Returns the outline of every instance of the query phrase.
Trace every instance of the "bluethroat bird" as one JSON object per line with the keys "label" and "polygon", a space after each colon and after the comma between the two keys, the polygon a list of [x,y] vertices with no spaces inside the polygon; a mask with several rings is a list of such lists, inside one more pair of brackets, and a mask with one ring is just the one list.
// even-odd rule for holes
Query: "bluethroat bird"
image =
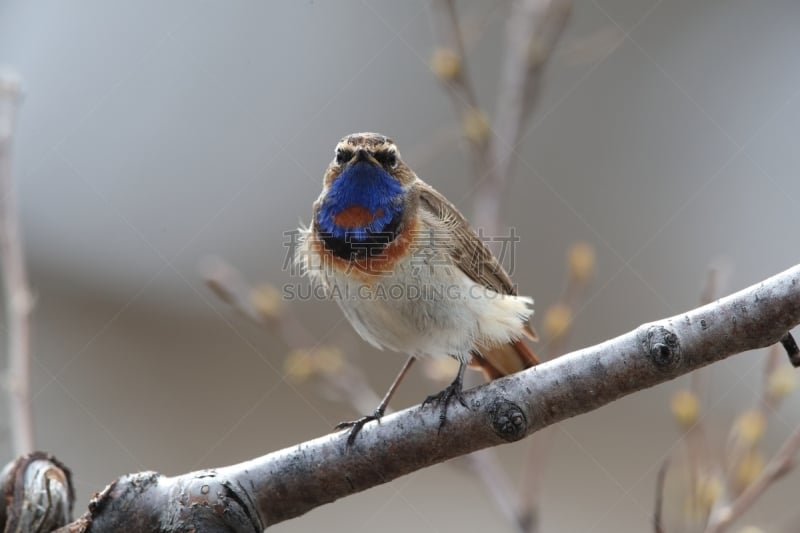
{"label": "bluethroat bird", "polygon": [[539,361],[521,338],[537,339],[530,322],[533,299],[519,295],[508,274],[458,210],[444,196],[420,179],[402,160],[393,140],[376,133],[355,133],[342,138],[336,146],[335,155],[324,175],[322,192],[314,203],[311,227],[301,230],[296,259],[314,282],[322,284],[360,336],[374,346],[408,354],[407,361],[374,414],[337,425],[337,430],[349,427],[348,446],[367,422],[380,419],[397,387],[416,358],[426,356],[449,356],[459,360],[459,370],[452,384],[439,393],[428,397],[423,404],[434,402],[440,406],[440,430],[446,421],[448,406],[453,399],[468,407],[462,396],[464,370],[468,365],[482,370],[489,380],[533,366]]}

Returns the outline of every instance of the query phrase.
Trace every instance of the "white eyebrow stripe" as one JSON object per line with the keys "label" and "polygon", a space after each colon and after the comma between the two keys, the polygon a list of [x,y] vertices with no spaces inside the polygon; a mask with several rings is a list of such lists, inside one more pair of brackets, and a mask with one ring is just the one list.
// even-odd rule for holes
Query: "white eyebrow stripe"
{"label": "white eyebrow stripe", "polygon": [[335,151],[344,150],[352,151],[362,146],[365,146],[369,152],[373,153],[385,151],[390,152],[396,155],[398,154],[398,149],[394,143],[383,143],[376,146],[347,142],[341,142],[337,144]]}

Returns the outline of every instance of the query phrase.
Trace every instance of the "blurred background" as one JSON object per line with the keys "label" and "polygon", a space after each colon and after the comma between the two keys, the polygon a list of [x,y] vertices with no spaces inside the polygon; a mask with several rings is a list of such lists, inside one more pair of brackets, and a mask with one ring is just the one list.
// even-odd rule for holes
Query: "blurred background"
{"label": "blurred background", "polygon": [[[319,381],[287,378],[285,361],[292,348],[276,329],[254,324],[208,290],[200,266],[209,255],[224,258],[252,285],[306,284],[286,269],[286,232],[307,221],[337,139],[353,131],[377,131],[392,136],[415,171],[470,215],[476,176],[450,99],[429,67],[436,40],[427,1],[141,1],[137,2],[0,0],[0,63],[14,67],[25,80],[14,161],[31,284],[37,301],[33,321],[33,386],[37,447],[53,453],[72,469],[79,495],[76,512],[82,513],[89,496],[123,473],[145,470],[171,474],[237,462],[328,433],[336,422],[363,414],[320,393]],[[588,242],[597,254],[592,280],[575,308],[569,349],[592,344],[698,305],[710,265],[721,268],[719,290],[729,293],[797,264],[800,71],[795,62],[800,45],[800,5],[796,1],[578,0],[545,74],[540,100],[525,133],[503,201],[502,222],[519,233],[513,276],[521,291],[536,298],[536,326],[564,292],[567,252],[575,242]],[[690,385],[688,376],[560,424],[547,448],[539,500],[541,531],[641,532],[651,530],[657,470],[668,455],[679,470],[683,455],[682,431],[669,409],[673,393]],[[387,531],[514,530],[479,479],[465,468],[444,464],[326,506],[272,529],[279,531]],[[701,382],[702,417],[711,445],[722,453],[732,422],[761,395],[764,352],[740,355],[710,368]],[[469,76],[490,118],[494,112],[509,2],[457,1],[465,35]],[[338,347],[382,394],[405,359],[402,355],[378,352],[359,339],[331,301],[284,302],[302,321],[314,344]],[[797,531],[800,518],[793,495],[800,489],[800,473],[790,473],[741,521],[771,531]],[[800,398],[790,396],[770,419],[762,444],[769,457],[800,422]],[[440,388],[416,368],[392,405],[409,407]],[[501,466],[515,484],[529,456],[530,440],[497,449]],[[0,464],[12,458],[5,413],[0,418]],[[668,513],[683,513],[682,504],[666,502]]]}

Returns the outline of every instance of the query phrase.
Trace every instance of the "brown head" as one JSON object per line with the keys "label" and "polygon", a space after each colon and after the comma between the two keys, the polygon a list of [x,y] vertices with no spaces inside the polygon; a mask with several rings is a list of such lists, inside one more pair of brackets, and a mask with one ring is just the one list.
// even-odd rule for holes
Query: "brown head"
{"label": "brown head", "polygon": [[402,160],[399,152],[393,140],[381,134],[366,132],[347,135],[338,142],[335,149],[335,154],[324,175],[324,186],[329,187],[349,165],[359,161],[368,161],[380,167],[399,182],[404,187],[409,185],[416,179],[416,175]]}

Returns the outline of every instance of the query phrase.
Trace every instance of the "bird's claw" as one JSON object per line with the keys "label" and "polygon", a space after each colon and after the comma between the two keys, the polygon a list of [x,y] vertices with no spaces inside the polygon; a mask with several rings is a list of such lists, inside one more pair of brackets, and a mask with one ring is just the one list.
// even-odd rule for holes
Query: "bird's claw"
{"label": "bird's claw", "polygon": [[364,426],[371,421],[380,421],[384,413],[377,410],[371,415],[366,415],[356,420],[340,422],[335,426],[335,430],[341,430],[350,428],[346,444],[348,448],[352,447],[356,437]]}
{"label": "bird's claw", "polygon": [[455,398],[464,408],[470,409],[463,395],[463,385],[461,379],[457,379],[443,390],[436,394],[428,396],[424,401],[423,406],[434,402],[440,406],[440,420],[439,431],[445,425],[450,402]]}

